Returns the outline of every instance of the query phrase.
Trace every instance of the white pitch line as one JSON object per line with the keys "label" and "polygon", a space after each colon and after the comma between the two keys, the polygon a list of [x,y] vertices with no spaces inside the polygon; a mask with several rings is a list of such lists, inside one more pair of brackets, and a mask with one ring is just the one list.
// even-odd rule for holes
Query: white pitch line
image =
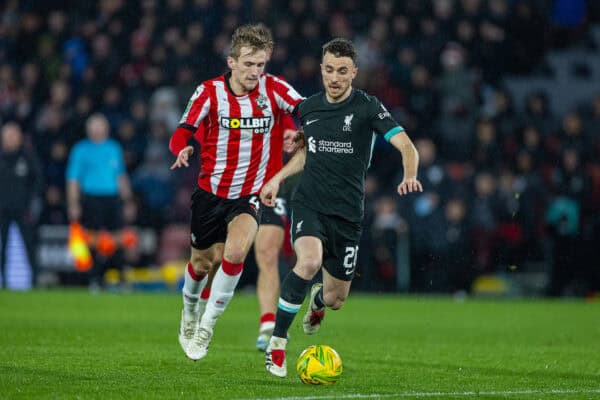
{"label": "white pitch line", "polygon": [[536,395],[545,394],[553,395],[568,394],[595,394],[600,393],[600,388],[596,389],[591,389],[571,390],[567,389],[537,390],[492,391],[484,391],[478,392],[474,391],[460,392],[410,392],[390,394],[340,394],[332,395],[310,396],[278,397],[268,398],[240,399],[243,400],[316,400],[339,399],[374,399],[397,398],[421,398],[446,396],[455,397],[490,396]]}

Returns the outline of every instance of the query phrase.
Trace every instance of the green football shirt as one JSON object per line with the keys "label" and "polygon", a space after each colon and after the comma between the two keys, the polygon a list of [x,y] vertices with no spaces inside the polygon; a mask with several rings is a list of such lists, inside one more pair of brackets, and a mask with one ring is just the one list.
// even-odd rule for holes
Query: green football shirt
{"label": "green football shirt", "polygon": [[377,98],[369,95],[358,89],[353,89],[349,97],[341,103],[328,103],[324,92],[320,92],[304,100],[298,107],[306,141],[307,153],[303,174],[292,204],[300,204],[326,215],[337,216],[352,222],[361,222],[364,211],[364,182],[371,158],[375,134],[385,135],[387,139],[403,130]]}

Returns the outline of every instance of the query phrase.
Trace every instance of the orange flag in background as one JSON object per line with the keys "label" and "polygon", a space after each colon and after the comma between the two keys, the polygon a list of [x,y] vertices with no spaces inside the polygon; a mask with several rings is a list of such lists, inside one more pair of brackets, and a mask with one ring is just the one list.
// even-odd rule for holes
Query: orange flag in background
{"label": "orange flag in background", "polygon": [[86,242],[83,227],[78,223],[71,223],[69,233],[68,248],[74,259],[76,270],[83,272],[87,271],[92,267],[93,261],[89,248]]}

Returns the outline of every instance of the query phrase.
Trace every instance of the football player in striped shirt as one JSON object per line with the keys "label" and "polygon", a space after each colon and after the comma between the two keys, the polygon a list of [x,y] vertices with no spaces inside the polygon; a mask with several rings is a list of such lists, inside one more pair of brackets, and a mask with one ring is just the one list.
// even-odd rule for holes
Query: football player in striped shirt
{"label": "football player in striped shirt", "polygon": [[[201,140],[201,168],[198,179],[198,187],[192,197],[191,244],[191,257],[185,271],[183,294],[183,308],[180,327],[179,341],[186,355],[194,361],[206,356],[216,322],[230,301],[243,269],[243,262],[256,236],[261,213],[260,202],[256,196],[272,172],[271,131],[275,121],[281,113],[292,113],[302,98],[291,86],[281,79],[264,73],[265,65],[273,46],[272,35],[265,36],[261,25],[244,25],[233,33],[227,62],[230,72],[200,84],[191,98],[176,131],[172,135],[169,146],[171,151],[177,158],[171,168],[187,167],[194,148],[187,143],[201,123],[205,134]],[[199,296],[207,280],[209,271],[217,267],[206,308],[200,318],[197,307]]]}
{"label": "football player in striped shirt", "polygon": [[[262,206],[261,220],[254,244],[255,258],[258,270],[256,289],[260,312],[259,321],[259,329],[256,346],[259,351],[265,351],[271,337],[275,323],[275,315],[279,293],[280,280],[279,273],[279,258],[285,235],[285,228],[288,222],[287,215],[287,206],[286,195],[281,194],[276,200],[274,207]],[[273,172],[280,170],[283,165],[282,158],[278,154],[283,155],[284,151],[290,153],[295,146],[294,141],[298,130],[291,115],[287,114],[282,114],[273,126],[271,148],[273,156],[268,162],[276,164]],[[200,294],[197,309],[199,317],[203,314],[210,295],[210,290],[215,271],[214,269],[209,273],[207,282]],[[201,144],[204,133],[201,124],[193,137]],[[266,180],[270,179],[269,175]]]}

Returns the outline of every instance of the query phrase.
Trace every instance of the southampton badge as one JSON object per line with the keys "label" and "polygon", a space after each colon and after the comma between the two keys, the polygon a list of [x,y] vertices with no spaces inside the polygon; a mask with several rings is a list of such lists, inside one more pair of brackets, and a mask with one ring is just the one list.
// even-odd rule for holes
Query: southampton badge
{"label": "southampton badge", "polygon": [[264,110],[266,107],[267,109],[267,101],[268,101],[267,97],[262,94],[260,94],[257,99],[256,102],[257,106],[262,110]]}

